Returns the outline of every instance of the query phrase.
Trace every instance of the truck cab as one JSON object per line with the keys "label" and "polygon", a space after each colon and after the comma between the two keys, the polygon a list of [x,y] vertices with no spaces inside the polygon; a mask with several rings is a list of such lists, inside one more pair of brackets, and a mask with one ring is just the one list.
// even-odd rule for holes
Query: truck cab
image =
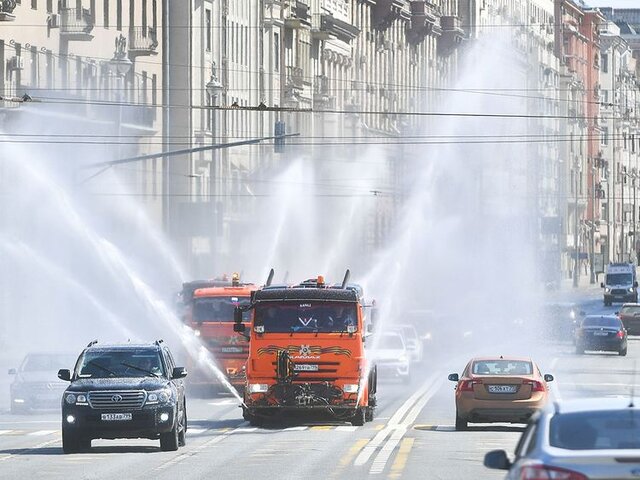
{"label": "truck cab", "polygon": [[636,273],[636,266],[632,263],[612,263],[607,266],[605,281],[600,285],[604,290],[604,305],[609,306],[614,302],[630,302],[637,303],[638,299],[638,285]]}
{"label": "truck cab", "polygon": [[[239,306],[245,306],[250,304],[251,293],[259,287],[253,284],[242,284],[235,278],[231,285],[200,288],[194,291],[189,311],[185,318],[187,324],[200,339],[202,343],[213,355],[217,362],[220,369],[226,376],[231,384],[239,390],[243,389],[245,382],[244,366],[249,352],[248,339],[234,332],[234,309]],[[210,386],[216,381],[195,365],[192,365],[189,385],[203,387]],[[244,314],[242,321],[249,323],[250,311]]]}
{"label": "truck cab", "polygon": [[286,411],[322,411],[358,426],[373,419],[375,405],[376,371],[365,354],[364,343],[371,329],[365,327],[364,303],[360,297],[361,289],[351,288],[344,282],[342,286],[326,286],[322,277],[313,282],[308,281],[292,286],[265,287],[255,292],[250,308],[252,312],[250,328],[245,328],[240,317],[242,307],[236,310],[236,331],[243,332],[249,339],[249,354],[247,362],[243,412],[244,418],[254,425],[260,425],[267,418]]}

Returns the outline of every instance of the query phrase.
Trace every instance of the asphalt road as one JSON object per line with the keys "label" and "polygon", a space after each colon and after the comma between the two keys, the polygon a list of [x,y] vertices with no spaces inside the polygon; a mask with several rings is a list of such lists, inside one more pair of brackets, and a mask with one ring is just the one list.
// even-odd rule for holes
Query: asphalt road
{"label": "asphalt road", "polygon": [[[392,382],[381,382],[377,415],[374,421],[358,428],[332,420],[300,418],[260,428],[249,427],[242,419],[240,410],[231,397],[191,398],[188,406],[190,421],[186,447],[176,452],[160,452],[158,441],[140,440],[94,440],[91,452],[71,455],[62,455],[59,414],[55,412],[32,415],[11,415],[4,410],[0,415],[0,478],[93,479],[117,478],[188,479],[218,478],[225,479],[387,478],[454,479],[462,478],[489,479],[503,478],[504,474],[483,468],[482,459],[487,451],[498,448],[513,451],[523,426],[506,424],[474,425],[466,432],[454,432],[453,384],[445,379],[448,373],[461,371],[472,352],[472,344],[461,343],[457,355],[447,352],[437,361],[424,363],[411,386]],[[640,354],[640,338],[631,340],[627,357],[601,353],[576,356],[570,343],[537,342],[534,350],[528,348],[526,342],[509,346],[509,338],[501,338],[493,347],[502,349],[531,351],[544,373],[553,373],[557,379],[551,385],[554,399],[599,395],[628,395],[634,379],[635,364]],[[587,312],[614,312],[616,307],[604,308],[598,297],[582,297],[581,302]]]}

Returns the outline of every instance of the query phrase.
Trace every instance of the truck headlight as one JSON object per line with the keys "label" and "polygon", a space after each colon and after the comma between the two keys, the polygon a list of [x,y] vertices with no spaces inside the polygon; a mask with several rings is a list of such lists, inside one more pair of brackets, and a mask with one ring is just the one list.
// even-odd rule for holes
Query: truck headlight
{"label": "truck headlight", "polygon": [[250,384],[248,385],[249,389],[249,393],[265,393],[268,391],[269,385],[267,384]]}
{"label": "truck headlight", "polygon": [[170,389],[161,389],[163,390],[153,391],[148,393],[146,404],[151,404],[166,403],[172,398],[172,393]]}
{"label": "truck headlight", "polygon": [[605,293],[610,293],[611,291],[611,289],[607,287],[605,289]]}
{"label": "truck headlight", "polygon": [[629,293],[633,293],[634,292],[634,288],[632,287],[631,287],[628,289]]}
{"label": "truck headlight", "polygon": [[408,362],[408,358],[406,354],[401,354],[398,358],[398,360],[402,363],[406,363]]}
{"label": "truck headlight", "polygon": [[345,384],[343,387],[343,388],[344,393],[357,393],[358,391],[359,385],[357,384]]}

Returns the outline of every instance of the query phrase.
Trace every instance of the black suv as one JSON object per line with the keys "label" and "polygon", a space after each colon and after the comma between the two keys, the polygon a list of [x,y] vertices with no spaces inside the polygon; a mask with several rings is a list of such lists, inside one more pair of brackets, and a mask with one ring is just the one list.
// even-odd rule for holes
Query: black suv
{"label": "black suv", "polygon": [[187,375],[185,367],[176,367],[173,357],[161,339],[151,344],[98,345],[96,341],[90,343],[79,356],[73,373],[67,369],[58,370],[58,378],[72,382],[64,392],[62,400],[62,440],[64,453],[71,453],[89,449],[93,438],[139,438],[160,439],[160,448],[165,451],[173,451],[184,445],[187,427],[187,417],[185,391],[183,378]]}

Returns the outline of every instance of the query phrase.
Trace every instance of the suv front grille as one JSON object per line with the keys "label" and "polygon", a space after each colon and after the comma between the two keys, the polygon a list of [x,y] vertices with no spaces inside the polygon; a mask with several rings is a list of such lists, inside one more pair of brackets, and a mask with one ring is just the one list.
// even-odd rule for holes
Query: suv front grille
{"label": "suv front grille", "polygon": [[88,393],[88,402],[92,409],[141,409],[146,399],[146,393],[143,391],[96,391]]}

